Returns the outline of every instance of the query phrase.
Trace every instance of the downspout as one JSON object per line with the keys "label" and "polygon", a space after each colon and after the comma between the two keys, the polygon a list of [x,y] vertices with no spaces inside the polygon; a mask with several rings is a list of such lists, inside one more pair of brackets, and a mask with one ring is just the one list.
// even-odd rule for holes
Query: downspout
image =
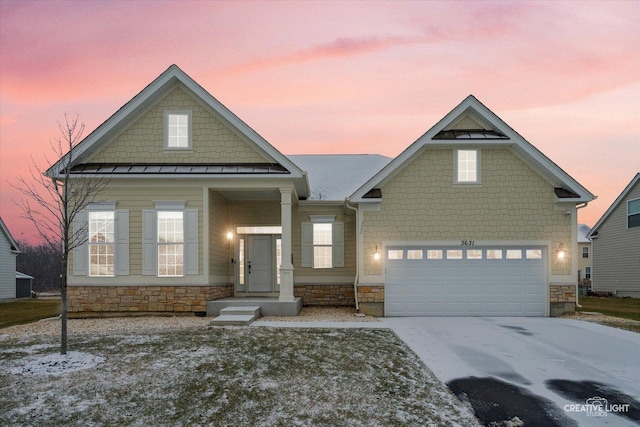
{"label": "downspout", "polygon": [[[582,308],[582,307],[579,303],[579,281],[576,286],[575,299],[575,303],[577,308]],[[576,224],[577,222],[577,211],[587,206],[589,202],[585,202],[581,205],[576,205]],[[593,253],[591,250],[591,255],[592,257]],[[578,253],[573,256],[578,256]]]}
{"label": "downspout", "polygon": [[[354,296],[356,311],[356,313],[359,313],[359,309],[358,294],[357,285],[359,278],[359,268],[357,260],[358,260],[358,229],[356,235],[356,272],[354,282]],[[358,209],[349,205],[350,200],[348,196],[345,200],[345,206],[349,209],[353,210],[356,215],[356,227],[357,229],[358,213]]]}

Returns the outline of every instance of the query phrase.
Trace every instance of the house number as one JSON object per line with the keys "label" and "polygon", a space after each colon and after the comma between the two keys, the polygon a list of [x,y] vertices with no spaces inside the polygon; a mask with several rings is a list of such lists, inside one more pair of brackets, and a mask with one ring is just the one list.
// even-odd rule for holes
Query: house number
{"label": "house number", "polygon": [[462,240],[461,242],[461,246],[467,247],[468,246],[474,246],[475,241],[471,240]]}

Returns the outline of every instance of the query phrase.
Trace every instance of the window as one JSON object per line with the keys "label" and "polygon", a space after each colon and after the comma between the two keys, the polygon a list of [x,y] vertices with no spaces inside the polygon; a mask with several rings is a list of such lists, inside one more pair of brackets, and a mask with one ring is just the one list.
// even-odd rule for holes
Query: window
{"label": "window", "polygon": [[590,247],[586,246],[582,248],[582,257],[585,258],[589,258],[589,248]]}
{"label": "window", "polygon": [[190,116],[190,112],[167,112],[165,120],[166,122],[166,148],[175,149],[186,149],[191,148]]}
{"label": "window", "polygon": [[245,282],[245,239],[240,237],[238,240],[238,267],[239,271],[238,274],[239,284],[244,286]]}
{"label": "window", "polygon": [[427,250],[427,259],[433,259],[442,260],[443,258],[443,251],[441,250]]}
{"label": "window", "polygon": [[325,269],[344,267],[344,223],[340,222],[334,222],[336,216],[314,215],[308,215],[312,222],[301,223],[301,266],[310,268]]}
{"label": "window", "polygon": [[628,207],[628,228],[640,227],[640,199],[635,199],[637,200],[632,200],[627,203]]}
{"label": "window", "polygon": [[456,183],[480,183],[479,164],[479,154],[480,154],[479,150],[456,150],[456,163],[455,167],[456,173]]}
{"label": "window", "polygon": [[467,255],[467,259],[473,260],[478,259],[482,259],[482,250],[473,249],[469,249],[466,251]]}
{"label": "window", "polygon": [[462,259],[463,251],[461,250],[455,249],[457,250],[448,250],[446,251],[447,255],[447,259]]}
{"label": "window", "polygon": [[488,249],[486,252],[487,259],[491,260],[502,259],[503,257],[503,251],[500,249]]}
{"label": "window", "polygon": [[158,268],[157,273],[159,277],[170,277],[183,276],[184,258],[184,236],[183,211],[159,211],[157,214],[157,242],[158,246],[157,251],[158,257],[157,264]]}
{"label": "window", "polygon": [[115,211],[90,211],[88,214],[88,240],[89,262],[89,276],[102,277],[111,277],[115,276]]}
{"label": "window", "polygon": [[542,250],[540,249],[528,249],[524,252],[526,252],[526,259],[542,259]]}
{"label": "window", "polygon": [[591,279],[591,267],[585,267],[585,279]]}
{"label": "window", "polygon": [[518,249],[510,249],[506,250],[506,259],[522,259],[522,250]]}
{"label": "window", "polygon": [[419,260],[423,259],[423,251],[421,250],[407,250],[407,259],[414,260]]}
{"label": "window", "polygon": [[318,223],[313,223],[313,268],[333,268],[332,257],[332,224]]}
{"label": "window", "polygon": [[388,250],[388,253],[387,258],[390,260],[402,260],[404,259],[404,255],[403,250]]}
{"label": "window", "polygon": [[276,238],[276,284],[279,285],[281,284],[281,275],[282,253],[282,239],[280,238]]}

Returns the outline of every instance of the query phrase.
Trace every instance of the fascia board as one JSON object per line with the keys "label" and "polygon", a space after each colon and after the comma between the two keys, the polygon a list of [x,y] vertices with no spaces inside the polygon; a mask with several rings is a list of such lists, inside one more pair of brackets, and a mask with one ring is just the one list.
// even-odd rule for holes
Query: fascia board
{"label": "fascia board", "polygon": [[637,173],[631,181],[614,201],[611,205],[597,222],[590,230],[586,237],[588,238],[592,238],[593,234],[597,232],[598,228],[603,224],[610,215],[618,206],[621,202],[636,184],[640,181],[640,173]]}

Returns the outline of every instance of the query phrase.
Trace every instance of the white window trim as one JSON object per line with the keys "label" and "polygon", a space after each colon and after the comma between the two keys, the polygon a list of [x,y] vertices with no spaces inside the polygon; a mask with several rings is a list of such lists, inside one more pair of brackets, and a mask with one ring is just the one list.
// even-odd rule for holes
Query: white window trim
{"label": "white window trim", "polygon": [[[335,222],[335,215],[308,215],[315,222],[307,222],[301,223],[301,266],[309,268],[327,270],[345,267],[344,252],[344,222]],[[332,224],[332,266],[329,268],[321,268],[315,267],[314,252],[313,233],[313,224],[328,224]]]}
{"label": "white window trim", "polygon": [[[88,232],[87,249],[87,277],[97,277],[101,278],[108,277],[115,277],[117,268],[117,215],[114,209],[90,209],[87,213]],[[91,242],[91,213],[107,213],[111,214],[113,223],[113,240],[108,242]],[[92,274],[92,266],[91,262],[92,258],[91,249],[93,247],[100,247],[102,246],[106,247],[111,246],[113,253],[112,257],[113,267],[113,274]],[[101,266],[99,263],[97,267]]]}
{"label": "white window trim", "polygon": [[[164,149],[174,151],[192,150],[192,110],[168,110],[164,112]],[[187,117],[188,126],[187,145],[186,147],[173,147],[169,146],[169,115],[186,115]]]}
{"label": "white window trim", "polygon": [[[478,148],[460,148],[454,150],[453,162],[454,164],[454,184],[459,185],[481,185],[481,150]],[[461,151],[476,151],[476,181],[458,181],[458,169],[459,165],[458,158],[458,153]]]}

